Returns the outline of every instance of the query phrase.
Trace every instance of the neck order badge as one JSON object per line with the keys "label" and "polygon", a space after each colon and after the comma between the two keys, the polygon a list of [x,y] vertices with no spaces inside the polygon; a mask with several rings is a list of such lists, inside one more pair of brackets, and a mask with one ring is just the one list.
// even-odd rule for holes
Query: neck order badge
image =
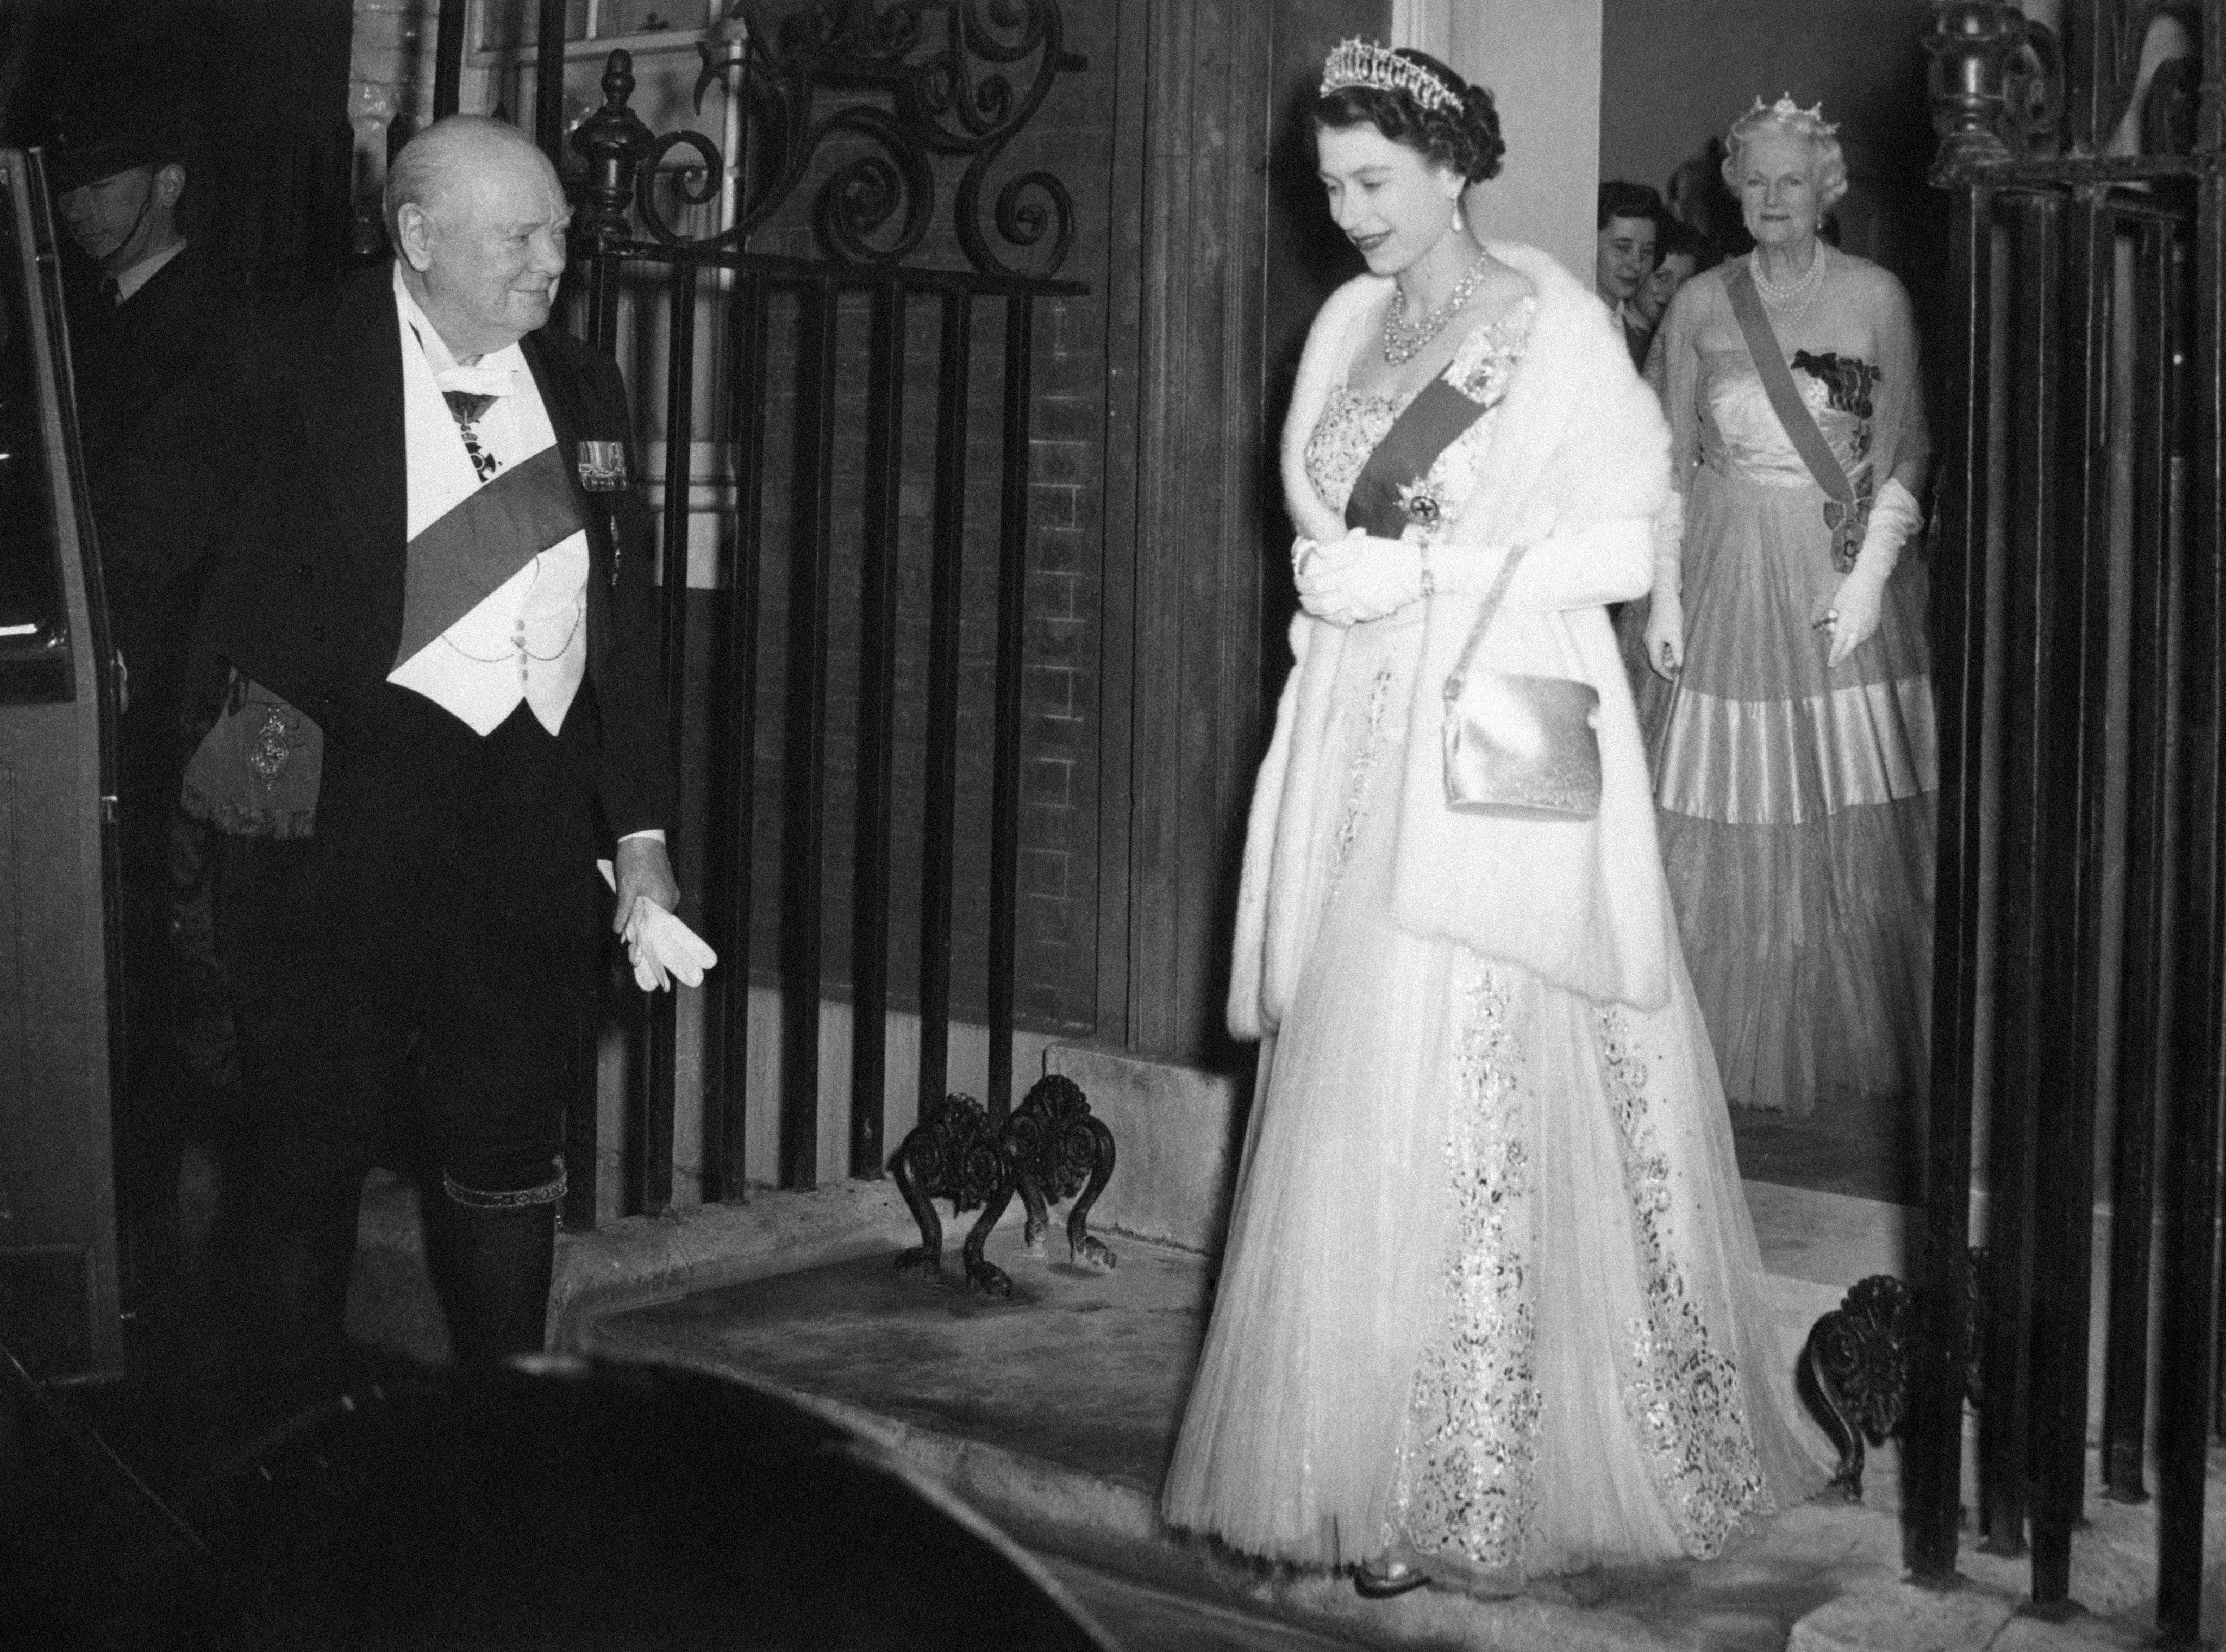
{"label": "neck order badge", "polygon": [[[628,484],[625,446],[620,442],[582,440],[577,446],[577,463],[581,486],[586,492],[610,494],[625,491]],[[611,549],[610,584],[617,585],[623,548],[608,499],[601,502],[606,516]]]}
{"label": "neck order badge", "polygon": [[581,486],[587,492],[621,492],[628,486],[624,444],[614,442],[582,440],[578,445],[578,466]]}

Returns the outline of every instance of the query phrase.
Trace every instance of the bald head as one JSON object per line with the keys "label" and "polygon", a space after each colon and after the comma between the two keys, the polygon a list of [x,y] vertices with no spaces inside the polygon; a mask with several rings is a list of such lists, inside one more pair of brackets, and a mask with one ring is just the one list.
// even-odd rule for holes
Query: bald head
{"label": "bald head", "polygon": [[434,123],[410,140],[391,164],[383,194],[383,213],[390,237],[399,245],[398,216],[402,207],[411,203],[434,212],[469,177],[506,166],[530,168],[555,178],[545,159],[525,135],[510,124],[481,115],[454,115]]}
{"label": "bald head", "polygon": [[545,324],[563,268],[570,211],[554,168],[523,134],[504,122],[477,116],[455,116],[433,124],[406,144],[390,169],[384,201],[390,235],[406,285],[459,360],[472,361]]}

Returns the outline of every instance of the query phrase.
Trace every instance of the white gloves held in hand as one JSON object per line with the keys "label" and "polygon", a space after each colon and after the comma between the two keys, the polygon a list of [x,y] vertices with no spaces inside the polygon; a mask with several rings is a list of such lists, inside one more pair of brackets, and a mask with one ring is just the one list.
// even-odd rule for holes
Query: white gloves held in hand
{"label": "white gloves held in hand", "polygon": [[674,914],[645,899],[637,901],[622,937],[627,947],[638,987],[643,991],[670,990],[672,977],[691,988],[701,985],[705,971],[717,963],[717,953]]}
{"label": "white gloves held in hand", "polygon": [[[700,986],[705,972],[718,963],[716,952],[674,914],[646,898],[636,899],[621,935],[628,952],[637,985],[643,991],[670,990],[673,977],[690,988]],[[615,885],[612,862],[598,860],[597,866],[607,884]]]}

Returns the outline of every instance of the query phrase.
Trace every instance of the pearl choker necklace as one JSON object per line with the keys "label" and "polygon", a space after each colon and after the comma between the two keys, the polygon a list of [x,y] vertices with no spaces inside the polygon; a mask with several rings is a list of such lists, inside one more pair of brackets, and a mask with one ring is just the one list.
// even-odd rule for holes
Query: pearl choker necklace
{"label": "pearl choker necklace", "polygon": [[1776,317],[1790,325],[1803,319],[1822,286],[1828,248],[1821,239],[1816,242],[1809,268],[1801,276],[1782,287],[1773,286],[1764,275],[1758,253],[1749,259],[1754,285],[1766,308]]}
{"label": "pearl choker necklace", "polygon": [[1395,289],[1383,327],[1383,351],[1387,364],[1396,366],[1409,361],[1426,345],[1467,304],[1482,280],[1491,260],[1488,253],[1482,251],[1445,300],[1417,321],[1407,322],[1404,292]]}

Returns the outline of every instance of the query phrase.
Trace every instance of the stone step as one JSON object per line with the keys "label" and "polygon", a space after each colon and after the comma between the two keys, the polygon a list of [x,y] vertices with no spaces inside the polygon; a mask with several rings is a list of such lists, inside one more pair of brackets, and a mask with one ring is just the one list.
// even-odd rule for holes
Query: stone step
{"label": "stone step", "polygon": [[[1903,1583],[1896,1448],[1872,1452],[1862,1505],[1814,1504],[1778,1515],[1756,1540],[1716,1562],[1542,1579],[1517,1601],[1482,1604],[1428,1590],[1390,1602],[1362,1602],[1343,1581],[1264,1569],[1163,1529],[1155,1498],[1203,1323],[1206,1263],[1196,1252],[1115,1233],[1123,1267],[1100,1275],[1021,1247],[1017,1211],[1002,1225],[990,1253],[1016,1280],[1015,1298],[998,1304],[894,1277],[889,1259],[918,1236],[890,1184],[845,1182],[805,1192],[764,1192],[742,1205],[694,1208],[563,1236],[550,1323],[554,1345],[617,1357],[668,1359],[771,1387],[891,1445],[1038,1548],[1331,1636],[1373,1643],[1568,1649],[1803,1647],[1816,1652],[1935,1645],[2013,1648],[2130,1644],[2146,1633],[2155,1550],[2153,1505],[2131,1509],[2093,1497],[2076,1553],[2074,1593],[2090,1612],[2070,1625],[2013,1616],[2029,1582],[2022,1562],[1967,1549],[1961,1566],[1971,1586],[1943,1598]],[[1856,1279],[1884,1271],[1906,1278],[1918,1212],[1869,1201],[1748,1183],[1776,1328],[1786,1359]],[[350,1324],[358,1338],[425,1359],[445,1357],[445,1340],[424,1275],[414,1191],[395,1182],[370,1191]],[[2226,1535],[2226,1509],[2206,1527],[2215,1553]]]}
{"label": "stone step", "polygon": [[[1863,1504],[1819,1503],[1784,1512],[1714,1563],[1612,1569],[1536,1583],[1519,1600],[1485,1603],[1429,1590],[1389,1602],[1364,1602],[1341,1580],[1256,1566],[1161,1526],[1155,1505],[1205,1314],[1207,1266],[1197,1254],[1120,1236],[1121,1268],[1107,1275],[1021,1247],[1016,1222],[1002,1228],[989,1253],[1014,1278],[1014,1296],[995,1302],[894,1275],[889,1256],[911,1234],[893,1198],[880,1210],[855,1185],[843,1193],[851,1216],[871,1217],[850,1255],[785,1272],[774,1266],[679,1299],[631,1306],[575,1291],[560,1327],[565,1345],[604,1357],[676,1362],[770,1387],[892,1446],[1035,1547],[1072,1555],[1187,1596],[1214,1596],[1320,1633],[1381,1644],[1576,1649],[1980,1646],[2027,1629],[2013,1614],[2027,1580],[2020,1561],[1969,1552],[1962,1566],[1969,1587],[1945,1598],[1903,1584],[1896,1449],[1873,1452]],[[2154,1512],[2099,1503],[2081,1543],[2074,1589],[2093,1613],[2079,1633],[2120,1636],[2143,1627]],[[1816,1272],[1862,1258],[1860,1225],[1835,1239],[1828,1208],[1761,1195],[1758,1225],[1800,1218],[1768,1243],[1782,1263]],[[1770,1285],[1784,1352],[1790,1360],[1816,1313],[1835,1306],[1845,1284],[1776,1274]],[[840,1222],[822,1217],[777,1224],[831,1251]],[[727,1223],[766,1222],[785,1201],[823,1199],[815,1195],[767,1195]]]}

